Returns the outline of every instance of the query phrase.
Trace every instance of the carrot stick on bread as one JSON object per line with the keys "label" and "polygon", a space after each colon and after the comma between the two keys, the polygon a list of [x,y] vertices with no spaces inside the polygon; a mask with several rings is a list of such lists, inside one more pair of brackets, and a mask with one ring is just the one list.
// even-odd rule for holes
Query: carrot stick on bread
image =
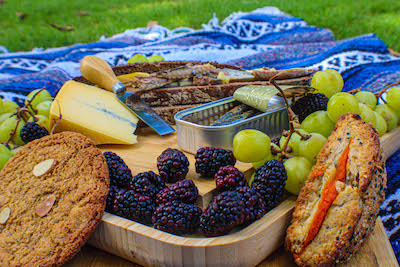
{"label": "carrot stick on bread", "polygon": [[326,266],[347,261],[358,250],[365,239],[372,231],[374,227],[379,208],[385,196],[386,182],[386,174],[385,163],[377,132],[370,124],[365,124],[357,114],[348,113],[341,116],[338,120],[335,129],[319,154],[317,162],[310,173],[298,197],[291,224],[288,229],[285,244],[286,249],[292,253],[297,264],[301,266]]}

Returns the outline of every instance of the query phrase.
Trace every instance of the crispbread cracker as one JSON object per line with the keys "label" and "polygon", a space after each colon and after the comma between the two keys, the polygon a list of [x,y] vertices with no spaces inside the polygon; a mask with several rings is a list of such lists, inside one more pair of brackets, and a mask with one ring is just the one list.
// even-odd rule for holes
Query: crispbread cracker
{"label": "crispbread cracker", "polygon": [[[313,168],[298,197],[291,224],[288,229],[285,243],[286,249],[295,255],[295,262],[301,266],[328,266],[347,261],[358,250],[365,239],[373,230],[380,205],[385,197],[386,177],[385,161],[377,132],[370,124],[365,124],[357,114],[347,113],[340,117],[333,132],[319,154],[317,162]],[[346,171],[346,177],[344,182],[336,181],[335,186],[338,194],[328,210],[316,235],[308,246],[303,246],[317,210],[321,195],[322,189],[329,179],[337,175],[335,171],[338,167],[338,160],[347,146],[349,150]]]}

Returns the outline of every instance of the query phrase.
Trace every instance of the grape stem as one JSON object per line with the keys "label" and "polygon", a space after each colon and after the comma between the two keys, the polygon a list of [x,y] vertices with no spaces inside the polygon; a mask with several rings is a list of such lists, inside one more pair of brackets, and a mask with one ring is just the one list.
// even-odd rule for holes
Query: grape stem
{"label": "grape stem", "polygon": [[283,159],[287,159],[293,157],[292,155],[286,154],[291,152],[292,148],[287,146],[291,137],[293,133],[297,133],[301,138],[301,140],[306,140],[310,138],[310,135],[306,135],[301,133],[297,130],[295,128],[295,124],[297,128],[299,125],[295,120],[298,116],[294,113],[289,104],[287,98],[286,94],[284,92],[275,81],[277,77],[286,71],[283,71],[270,78],[269,82],[280,92],[280,94],[284,99],[285,105],[288,111],[289,125],[289,131],[285,131],[283,134],[284,136],[287,135],[285,142],[280,151],[281,155],[279,159],[282,163]]}
{"label": "grape stem", "polygon": [[382,94],[388,89],[393,86],[400,85],[400,74],[399,76],[399,80],[395,83],[388,85],[385,87],[380,91],[376,93],[373,94],[377,97],[377,100],[378,102],[380,98],[386,105],[388,103],[382,98]]}
{"label": "grape stem", "polygon": [[25,107],[21,108],[19,108],[17,112],[17,117],[20,118],[21,118],[26,122],[29,118],[30,117],[26,116],[26,113],[29,113],[33,118],[34,122],[37,122],[39,120],[32,111]]}
{"label": "grape stem", "polygon": [[33,95],[32,99],[29,100],[25,106],[26,107],[28,108],[29,106],[36,114],[37,112],[38,111],[34,109],[31,103],[32,103],[35,98],[38,94],[44,90],[45,90],[45,87],[42,88],[37,92]]}
{"label": "grape stem", "polygon": [[17,130],[19,124],[21,120],[19,119],[17,122],[17,123],[13,131],[12,133],[11,131],[9,138],[5,141],[7,142],[1,143],[3,144],[9,149],[11,150],[11,145],[10,147],[9,143],[12,142],[14,146],[18,146],[17,145],[13,139],[14,136]]}
{"label": "grape stem", "polygon": [[361,88],[357,88],[352,90],[351,90],[346,93],[348,93],[353,95],[356,94],[356,93],[361,91]]}
{"label": "grape stem", "polygon": [[55,98],[54,100],[57,101],[59,112],[59,116],[57,120],[52,128],[50,132],[51,135],[54,134],[55,130],[62,118],[61,110],[60,105],[58,101],[59,100]]}

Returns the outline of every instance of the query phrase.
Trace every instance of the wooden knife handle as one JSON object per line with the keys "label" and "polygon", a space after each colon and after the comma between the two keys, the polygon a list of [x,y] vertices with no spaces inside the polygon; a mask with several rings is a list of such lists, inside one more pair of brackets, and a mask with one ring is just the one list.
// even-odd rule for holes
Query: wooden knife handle
{"label": "wooden knife handle", "polygon": [[112,92],[112,89],[114,85],[120,82],[113,71],[111,67],[107,62],[102,59],[95,56],[85,56],[81,62],[80,69],[83,76],[84,77],[93,83],[98,85],[107,90]]}

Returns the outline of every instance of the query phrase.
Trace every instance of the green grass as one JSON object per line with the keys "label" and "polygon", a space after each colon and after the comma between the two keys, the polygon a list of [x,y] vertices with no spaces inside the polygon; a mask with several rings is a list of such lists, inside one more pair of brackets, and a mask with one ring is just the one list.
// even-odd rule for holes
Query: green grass
{"label": "green grass", "polygon": [[[312,25],[331,29],[335,35],[336,39],[342,39],[373,32],[383,39],[387,45],[399,52],[400,48],[400,1],[380,0],[347,1],[339,0],[308,0],[304,1],[294,0],[256,1],[244,0],[240,1],[224,0],[200,0],[196,1],[150,0],[145,1],[135,0],[99,0],[93,1],[71,0],[8,0],[0,9],[0,27],[1,31],[0,44],[5,46],[11,51],[28,51],[35,47],[55,47],[68,45],[76,43],[85,43],[97,41],[103,35],[108,37],[132,28],[143,27],[151,20],[159,21],[158,23],[171,29],[181,26],[185,26],[198,29],[204,23],[211,19],[214,12],[221,21],[233,11],[250,11],[268,5],[277,7],[285,12],[303,19]],[[74,31],[67,32],[59,31],[49,26],[49,23],[65,26],[74,26]],[[24,21],[18,18],[14,12],[21,12],[27,15]],[[91,13],[87,16],[78,16],[74,11],[86,11]]]}

